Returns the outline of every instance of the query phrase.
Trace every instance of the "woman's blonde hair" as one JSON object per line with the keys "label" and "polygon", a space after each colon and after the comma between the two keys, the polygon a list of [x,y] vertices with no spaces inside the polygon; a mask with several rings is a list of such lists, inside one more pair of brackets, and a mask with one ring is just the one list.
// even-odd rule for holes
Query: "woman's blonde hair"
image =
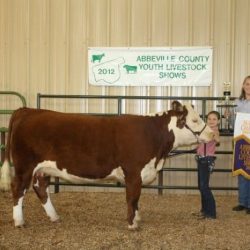
{"label": "woman's blonde hair", "polygon": [[250,75],[248,76],[246,76],[243,82],[240,96],[239,97],[240,100],[245,100],[246,98],[246,94],[244,89],[243,86],[248,79],[250,79]]}

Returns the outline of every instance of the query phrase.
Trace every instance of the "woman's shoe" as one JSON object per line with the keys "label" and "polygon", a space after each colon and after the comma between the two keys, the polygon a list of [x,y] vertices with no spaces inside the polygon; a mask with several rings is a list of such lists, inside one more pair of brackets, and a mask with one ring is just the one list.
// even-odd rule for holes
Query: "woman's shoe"
{"label": "woman's shoe", "polygon": [[206,214],[205,219],[211,220],[216,219],[216,216],[213,216],[207,215]]}
{"label": "woman's shoe", "polygon": [[200,212],[192,212],[191,215],[196,217],[200,217],[205,215],[203,213],[199,211]]}
{"label": "woman's shoe", "polygon": [[241,211],[247,209],[245,207],[241,205],[238,205],[234,207],[231,209],[234,211]]}
{"label": "woman's shoe", "polygon": [[216,219],[216,216],[204,215],[197,218],[199,220],[212,220]]}
{"label": "woman's shoe", "polygon": [[250,214],[250,208],[247,208],[246,210],[246,214]]}

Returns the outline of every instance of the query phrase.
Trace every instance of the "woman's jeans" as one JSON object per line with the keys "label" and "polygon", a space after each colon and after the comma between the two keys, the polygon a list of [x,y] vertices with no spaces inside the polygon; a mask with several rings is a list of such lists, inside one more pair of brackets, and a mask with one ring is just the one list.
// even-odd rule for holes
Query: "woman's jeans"
{"label": "woman's jeans", "polygon": [[239,204],[247,208],[250,208],[250,180],[241,175],[239,175],[238,178],[238,188],[239,188],[238,192],[239,200]]}
{"label": "woman's jeans", "polygon": [[198,167],[198,186],[201,196],[201,211],[205,216],[209,217],[216,218],[216,207],[215,200],[209,186],[209,182],[211,170],[210,167],[212,163],[214,166],[214,161],[215,157],[211,157],[211,156],[204,157],[196,156],[197,163]]}

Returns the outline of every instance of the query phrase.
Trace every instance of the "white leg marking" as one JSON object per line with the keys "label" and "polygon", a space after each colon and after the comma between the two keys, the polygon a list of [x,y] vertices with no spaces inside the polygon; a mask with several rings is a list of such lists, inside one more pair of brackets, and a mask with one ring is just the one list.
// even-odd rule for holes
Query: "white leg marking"
{"label": "white leg marking", "polygon": [[19,198],[18,203],[17,205],[13,207],[13,215],[14,223],[16,227],[20,227],[24,225],[23,213],[22,209],[23,199],[25,197],[21,196],[23,197]]}
{"label": "white leg marking", "polygon": [[141,217],[140,214],[138,210],[136,210],[135,213],[135,219],[137,222],[141,221]]}
{"label": "white leg marking", "polygon": [[44,205],[43,203],[43,206],[48,217],[50,217],[50,220],[53,222],[55,222],[59,220],[59,217],[56,212],[54,207],[51,202],[48,189],[47,187],[47,194],[48,196],[47,201]]}
{"label": "white leg marking", "polygon": [[132,225],[128,225],[128,229],[130,230],[134,230],[138,228],[138,224],[136,220],[136,215],[135,218],[133,220],[133,224]]}

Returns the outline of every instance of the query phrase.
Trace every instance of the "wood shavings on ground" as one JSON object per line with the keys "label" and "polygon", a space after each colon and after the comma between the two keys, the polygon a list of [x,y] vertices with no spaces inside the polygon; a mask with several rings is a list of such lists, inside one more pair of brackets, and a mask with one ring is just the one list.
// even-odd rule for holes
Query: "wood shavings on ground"
{"label": "wood shavings on ground", "polygon": [[24,216],[26,224],[25,228],[14,228],[12,217],[12,199],[10,193],[0,193],[0,249],[81,249],[120,250],[124,249],[161,250],[200,250],[205,249],[228,250],[250,250],[250,214],[243,212],[233,212],[232,207],[237,204],[237,196],[221,196],[215,195],[218,218],[214,220],[199,220],[191,213],[199,211],[200,205],[199,195],[181,195],[165,194],[161,196],[154,194],[142,193],[139,204],[142,218],[139,231],[129,231],[126,219],[127,209],[124,192],[107,193],[99,192],[61,192],[57,194],[51,194],[52,201],[61,219],[60,223],[53,223],[49,221],[36,195],[31,190],[24,198]]}

